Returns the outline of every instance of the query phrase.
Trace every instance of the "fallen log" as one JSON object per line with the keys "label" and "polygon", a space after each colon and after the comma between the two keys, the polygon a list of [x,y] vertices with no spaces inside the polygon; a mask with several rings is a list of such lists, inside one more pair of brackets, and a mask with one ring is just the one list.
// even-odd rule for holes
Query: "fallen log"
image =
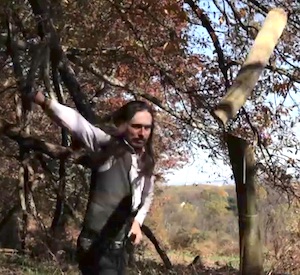
{"label": "fallen log", "polygon": [[142,231],[150,241],[151,241],[155,248],[162,260],[164,264],[167,269],[171,269],[172,268],[172,264],[165,251],[162,249],[161,248],[158,241],[154,235],[149,227],[145,225],[142,225]]}

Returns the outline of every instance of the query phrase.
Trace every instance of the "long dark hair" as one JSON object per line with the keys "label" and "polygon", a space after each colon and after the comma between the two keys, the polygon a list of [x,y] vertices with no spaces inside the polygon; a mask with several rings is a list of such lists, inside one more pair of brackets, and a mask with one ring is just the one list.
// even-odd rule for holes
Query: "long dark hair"
{"label": "long dark hair", "polygon": [[[141,164],[142,173],[147,176],[151,176],[153,172],[155,164],[153,148],[153,135],[155,123],[154,122],[154,114],[153,110],[150,105],[143,101],[138,100],[134,100],[127,103],[117,110],[104,118],[104,122],[108,122],[112,123],[116,127],[117,127],[124,123],[129,122],[134,116],[137,112],[146,111],[150,113],[152,117],[151,133],[146,143],[145,148],[145,153],[142,155]],[[124,138],[124,133],[119,132],[113,128],[104,130],[109,134],[118,139]]]}

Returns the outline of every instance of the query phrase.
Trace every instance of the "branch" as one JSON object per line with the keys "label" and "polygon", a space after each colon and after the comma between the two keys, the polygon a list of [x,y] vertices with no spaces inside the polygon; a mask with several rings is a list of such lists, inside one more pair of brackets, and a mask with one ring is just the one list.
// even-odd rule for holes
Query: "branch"
{"label": "branch", "polygon": [[[174,90],[177,96],[180,97],[180,103],[183,107],[187,114],[179,120],[184,120],[183,122],[195,128],[202,129],[203,127],[202,123],[194,119],[187,110],[183,99],[182,95],[186,94],[185,95],[189,94],[189,100],[193,101],[192,100],[191,96],[189,91],[186,91],[177,85],[175,79],[180,76],[173,76],[173,72],[169,70],[165,69],[165,66],[156,61],[154,57],[150,54],[151,50],[147,45],[148,43],[143,40],[141,32],[135,26],[133,22],[129,18],[125,16],[125,10],[119,5],[114,5],[122,19],[133,33],[140,46],[144,53],[146,58],[151,66],[155,67],[155,69],[159,71],[160,75],[160,81],[163,86],[170,85]],[[202,102],[202,97],[201,100],[198,100],[199,105],[198,108],[211,109],[205,102]],[[173,111],[173,114],[168,111],[167,112],[178,119],[174,114],[174,110],[167,107],[167,109]],[[156,104],[158,106],[162,109],[166,111],[166,106],[163,107]],[[135,96],[141,96],[140,94],[132,93]],[[134,92],[136,90],[135,87],[132,87]],[[197,99],[201,98],[197,94]],[[142,90],[141,93],[144,94]]]}
{"label": "branch", "polygon": [[[247,34],[252,34],[249,31],[250,28],[254,28],[251,26],[246,26],[242,21],[242,19],[239,13],[232,2],[229,0],[226,1],[228,5],[229,5],[233,12],[235,18],[239,23],[243,30],[244,29],[247,33]],[[255,39],[255,35],[254,37],[251,35],[251,38]]]}
{"label": "branch", "polygon": [[[35,15],[39,20],[37,21],[39,34],[42,39],[46,34],[46,32],[50,33],[51,40],[50,38],[51,59],[53,63],[56,63],[60,74],[63,81],[74,101],[75,105],[78,110],[86,119],[92,123],[96,122],[95,121],[95,115],[90,106],[88,100],[87,96],[81,91],[80,85],[76,78],[75,74],[61,46],[59,38],[55,28],[50,18],[47,9],[44,5],[45,5],[44,1],[30,0],[29,2]],[[40,24],[42,20],[43,24]]]}
{"label": "branch", "polygon": [[[264,14],[267,14],[270,10],[266,7],[258,2],[259,1],[253,0],[248,0],[249,3],[250,1],[250,3]],[[297,21],[293,19],[290,17],[289,16],[288,21],[290,24],[291,25],[296,28],[296,33],[294,34],[297,34],[297,30],[299,30],[299,21]]]}
{"label": "branch", "polygon": [[36,74],[40,64],[42,62],[46,44],[44,41],[41,42],[32,49],[32,58],[29,71],[27,75],[23,72],[23,70],[18,52],[18,51],[15,27],[13,26],[12,21],[10,14],[7,14],[7,27],[8,31],[7,42],[7,47],[12,59],[14,71],[17,82],[18,88],[21,94],[23,108],[23,112],[26,113],[26,111],[31,109],[31,103],[26,100],[26,96],[32,92],[34,85]]}
{"label": "branch", "polygon": [[30,94],[34,88],[34,84],[36,76],[36,74],[41,64],[45,57],[47,50],[47,43],[44,42],[44,41],[40,41],[42,42],[36,46],[33,53],[32,54],[32,58],[29,71],[27,77],[26,81],[26,85],[24,89],[24,93],[26,94],[26,93]]}
{"label": "branch", "polygon": [[[296,76],[295,76],[290,72],[287,70],[280,68],[277,67],[273,65],[266,65],[266,67],[265,68],[277,73],[281,75],[287,76],[289,79],[295,82],[300,83],[300,78]],[[235,65],[240,65],[244,64],[240,61],[231,60],[228,64],[227,63],[228,68]]]}
{"label": "branch", "polygon": [[3,119],[0,119],[0,135],[4,135],[11,139],[15,141],[21,146],[26,149],[31,150],[37,151],[45,154],[52,158],[56,159],[65,160],[67,159],[77,164],[81,164],[85,166],[91,167],[92,163],[96,163],[97,159],[97,156],[88,152],[84,150],[78,151],[74,151],[70,148],[54,144],[37,139],[39,138],[32,137],[22,133],[19,127],[17,127],[13,124],[10,123]]}
{"label": "branch", "polygon": [[7,22],[6,20],[7,26],[7,30],[8,34],[7,37],[7,49],[12,59],[13,67],[14,72],[16,77],[16,81],[19,89],[22,90],[25,85],[25,79],[22,67],[20,62],[20,58],[18,54],[17,40],[15,32],[15,29],[12,23],[12,19],[10,15],[11,14],[7,14]]}
{"label": "branch", "polygon": [[[48,46],[45,50],[45,54],[43,62],[41,68],[42,76],[45,88],[46,88],[46,91],[50,97],[50,98],[54,98],[55,96],[54,90],[53,89],[51,85],[50,74],[50,47]],[[54,86],[55,88],[55,83]],[[55,72],[56,74],[56,71]],[[54,80],[53,81],[54,83]]]}
{"label": "branch", "polygon": [[191,117],[183,117],[179,116],[176,112],[167,106],[163,105],[161,101],[155,97],[151,95],[146,93],[141,89],[134,87],[123,82],[114,77],[105,74],[98,68],[94,65],[83,61],[73,55],[68,57],[71,61],[87,70],[105,82],[112,86],[124,89],[131,94],[135,96],[139,96],[149,101],[172,116],[180,121],[197,129],[203,129],[203,124],[196,120]]}
{"label": "branch", "polygon": [[198,7],[193,0],[185,0],[184,2],[188,4],[200,20],[201,20],[203,27],[205,27],[210,36],[215,48],[217,53],[219,66],[225,80],[225,86],[227,90],[230,86],[230,85],[227,73],[227,67],[225,64],[225,60],[223,51],[217,35],[216,34],[211,24],[209,19],[206,14],[204,14],[203,10]]}
{"label": "branch", "polygon": [[167,269],[172,269],[172,264],[169,258],[164,250],[162,249],[161,248],[158,241],[149,227],[145,225],[142,225],[142,231],[152,243],[154,246],[156,250],[160,256],[164,264]]}

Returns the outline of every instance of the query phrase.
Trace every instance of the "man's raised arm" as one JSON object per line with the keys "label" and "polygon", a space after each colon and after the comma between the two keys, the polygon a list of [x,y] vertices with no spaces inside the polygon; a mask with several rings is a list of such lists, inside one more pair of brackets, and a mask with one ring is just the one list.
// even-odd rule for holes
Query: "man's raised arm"
{"label": "man's raised arm", "polygon": [[100,129],[94,126],[90,123],[81,115],[75,110],[71,108],[61,104],[53,99],[47,99],[39,90],[34,97],[33,100],[36,104],[41,106],[45,112],[49,115],[51,119],[57,123],[60,126],[68,129],[71,134],[82,142],[87,147],[95,151],[100,146],[106,143],[110,140],[111,136]]}

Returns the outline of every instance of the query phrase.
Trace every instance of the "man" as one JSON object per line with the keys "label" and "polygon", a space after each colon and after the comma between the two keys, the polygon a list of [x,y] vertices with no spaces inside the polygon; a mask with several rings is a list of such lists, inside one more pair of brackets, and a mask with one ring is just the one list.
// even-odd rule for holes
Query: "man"
{"label": "man", "polygon": [[57,124],[68,129],[73,137],[80,141],[86,148],[92,150],[91,154],[98,156],[96,163],[91,163],[92,172],[89,199],[82,229],[77,244],[78,263],[82,274],[111,274],[124,274],[126,266],[126,259],[125,242],[129,237],[134,245],[138,244],[142,238],[141,226],[152,202],[154,185],[153,178],[154,161],[152,149],[152,137],[154,126],[152,109],[143,101],[131,101],[112,114],[111,118],[118,131],[105,132],[101,129],[94,126],[72,108],[63,105],[54,100],[47,99],[40,91],[34,95],[34,102],[42,107],[45,111]]}

